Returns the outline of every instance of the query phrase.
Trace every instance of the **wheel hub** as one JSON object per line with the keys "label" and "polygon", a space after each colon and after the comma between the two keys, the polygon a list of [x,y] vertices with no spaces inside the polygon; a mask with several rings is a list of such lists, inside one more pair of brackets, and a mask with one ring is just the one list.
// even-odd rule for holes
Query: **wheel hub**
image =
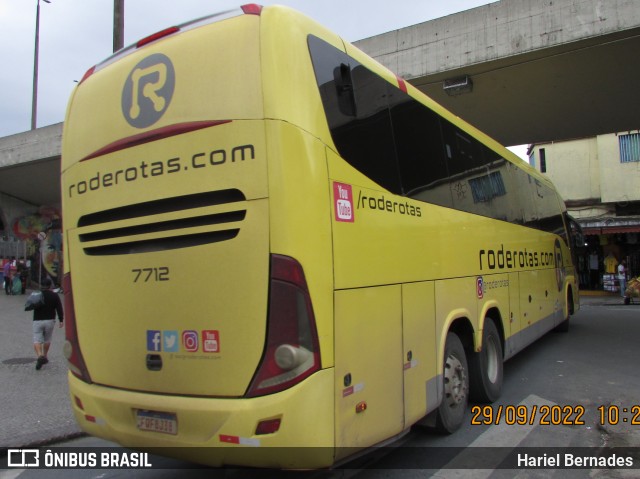
{"label": "wheel hub", "polygon": [[445,395],[453,404],[460,404],[465,400],[467,393],[467,383],[465,370],[458,358],[454,356],[448,356],[445,366]]}

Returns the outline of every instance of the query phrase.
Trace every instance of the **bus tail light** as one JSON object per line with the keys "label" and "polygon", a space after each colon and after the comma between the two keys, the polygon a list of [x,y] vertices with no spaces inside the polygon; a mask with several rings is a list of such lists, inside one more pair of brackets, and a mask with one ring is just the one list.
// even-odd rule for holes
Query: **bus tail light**
{"label": "bus tail light", "polygon": [[271,273],[269,307],[265,350],[262,359],[246,396],[252,397],[265,395],[281,391],[298,383],[320,369],[320,352],[313,310],[302,266],[293,258],[277,255],[271,255]]}
{"label": "bus tail light", "polygon": [[72,288],[71,275],[68,273],[63,276],[63,282],[65,313],[65,335],[66,339],[63,348],[63,353],[68,362],[69,369],[78,378],[87,383],[92,382],[84,361],[79,345],[77,333],[75,313]]}
{"label": "bus tail light", "polygon": [[241,6],[241,8],[244,14],[261,15],[261,12],[263,7],[261,5],[255,4],[246,4]]}

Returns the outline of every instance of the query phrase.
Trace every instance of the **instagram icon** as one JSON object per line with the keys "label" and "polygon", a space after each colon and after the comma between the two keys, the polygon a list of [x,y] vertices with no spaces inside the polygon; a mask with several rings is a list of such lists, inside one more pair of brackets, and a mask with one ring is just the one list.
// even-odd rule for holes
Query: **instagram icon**
{"label": "instagram icon", "polygon": [[185,350],[189,352],[193,352],[198,351],[199,344],[198,337],[198,333],[193,330],[186,330],[182,332],[182,342]]}

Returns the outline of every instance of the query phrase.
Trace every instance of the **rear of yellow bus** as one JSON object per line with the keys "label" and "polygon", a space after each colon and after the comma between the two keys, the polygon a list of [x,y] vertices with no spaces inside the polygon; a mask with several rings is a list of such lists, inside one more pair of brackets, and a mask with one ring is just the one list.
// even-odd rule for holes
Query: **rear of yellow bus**
{"label": "rear of yellow bus", "polygon": [[[212,465],[234,464],[289,468],[329,466],[334,460],[330,220],[326,168],[314,155],[324,155],[323,143],[290,120],[277,117],[286,108],[297,108],[295,93],[286,92],[268,65],[287,33],[267,19],[281,16],[280,10],[247,6],[240,10],[163,31],[139,42],[88,71],[70,99],[63,136],[62,189],[65,230],[66,355],[70,367],[69,380],[72,406],[78,422],[87,433],[136,448],[163,447],[162,453]],[[297,49],[302,56],[306,48],[305,36]],[[272,38],[264,46],[260,36]]]}

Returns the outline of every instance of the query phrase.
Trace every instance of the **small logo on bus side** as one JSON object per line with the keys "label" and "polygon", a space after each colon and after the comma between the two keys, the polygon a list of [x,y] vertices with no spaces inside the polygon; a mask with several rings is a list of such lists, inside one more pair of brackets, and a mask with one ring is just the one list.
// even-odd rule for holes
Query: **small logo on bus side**
{"label": "small logo on bus side", "polygon": [[178,331],[163,331],[163,347],[164,351],[169,352],[178,352],[179,348]]}
{"label": "small logo on bus side", "polygon": [[147,330],[147,351],[151,351],[158,352],[162,350],[161,345],[161,331],[157,330]]}
{"label": "small logo on bus side", "polygon": [[213,352],[217,353],[220,352],[220,339],[218,330],[202,330],[202,343],[204,352]]}
{"label": "small logo on bus side", "polygon": [[190,352],[194,352],[198,351],[199,347],[198,333],[193,330],[186,330],[182,332],[182,341],[185,351]]}
{"label": "small logo on bus side", "polygon": [[559,239],[555,240],[554,248],[555,264],[556,276],[558,291],[562,291],[566,277],[566,270],[564,266],[563,255]]}
{"label": "small logo on bus side", "polygon": [[127,77],[122,91],[121,104],[123,114],[129,124],[137,128],[145,128],[157,122],[168,108],[174,92],[175,84],[175,71],[171,60],[165,55],[157,53],[144,58],[136,65]]}
{"label": "small logo on bus side", "polygon": [[347,222],[354,222],[354,209],[352,187],[351,185],[335,182],[333,184],[335,212],[335,217],[336,221]]}
{"label": "small logo on bus side", "polygon": [[482,299],[484,295],[484,286],[483,277],[477,277],[476,282],[476,290],[478,299]]}

